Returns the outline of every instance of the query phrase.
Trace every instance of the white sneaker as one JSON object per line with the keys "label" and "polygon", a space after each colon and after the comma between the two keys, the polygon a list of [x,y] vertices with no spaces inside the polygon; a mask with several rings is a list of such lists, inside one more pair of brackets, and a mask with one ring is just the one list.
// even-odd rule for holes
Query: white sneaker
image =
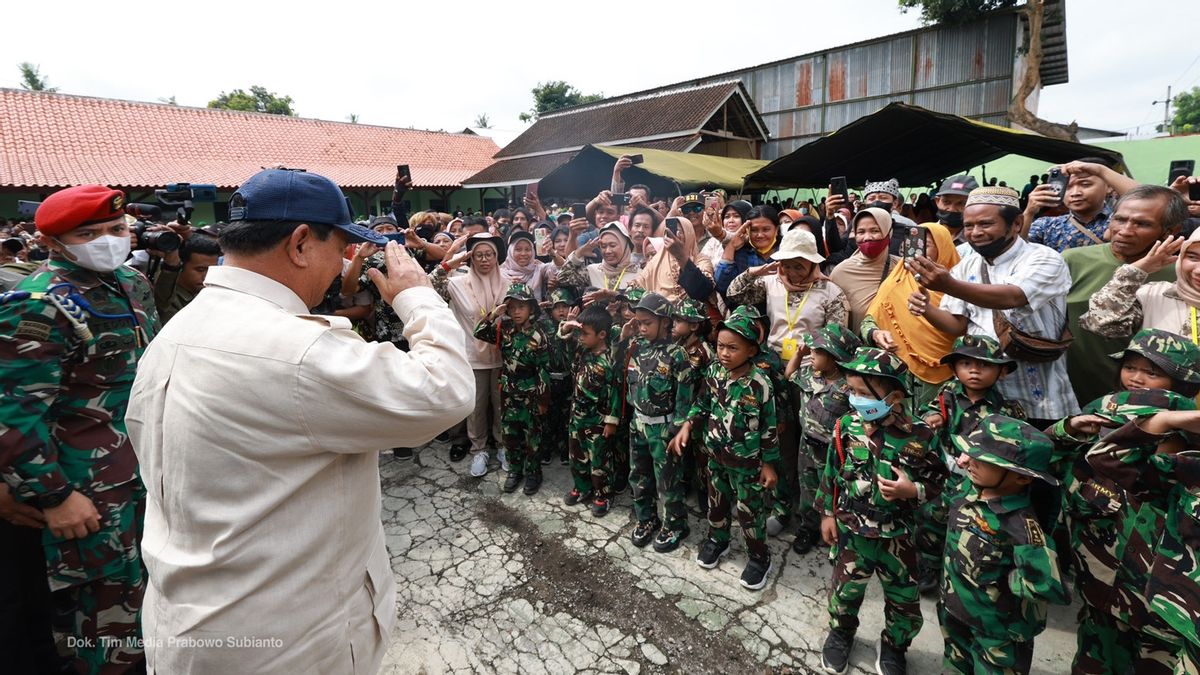
{"label": "white sneaker", "polygon": [[483,477],[488,471],[488,453],[484,451],[474,453],[470,467],[470,475],[474,477]]}
{"label": "white sneaker", "polygon": [[501,447],[497,452],[498,459],[502,469],[505,473],[509,472],[509,464],[507,460],[505,450]]}

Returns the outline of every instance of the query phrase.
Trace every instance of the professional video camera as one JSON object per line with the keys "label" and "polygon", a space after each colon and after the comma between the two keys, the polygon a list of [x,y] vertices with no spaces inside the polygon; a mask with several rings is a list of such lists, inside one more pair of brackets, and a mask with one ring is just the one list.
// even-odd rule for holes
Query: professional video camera
{"label": "professional video camera", "polygon": [[131,229],[137,238],[137,244],[133,250],[148,250],[169,253],[178,249],[182,243],[182,238],[174,232],[169,230],[159,231],[147,231],[155,225],[151,221],[161,221],[162,217],[161,209],[158,205],[139,203],[128,203],[125,208],[127,214],[138,220]]}
{"label": "professional video camera", "polygon": [[216,186],[212,184],[175,183],[167,185],[165,189],[155,189],[155,195],[160,204],[167,207],[176,208],[176,214],[175,221],[181,224],[187,224],[194,209],[194,202],[216,202]]}

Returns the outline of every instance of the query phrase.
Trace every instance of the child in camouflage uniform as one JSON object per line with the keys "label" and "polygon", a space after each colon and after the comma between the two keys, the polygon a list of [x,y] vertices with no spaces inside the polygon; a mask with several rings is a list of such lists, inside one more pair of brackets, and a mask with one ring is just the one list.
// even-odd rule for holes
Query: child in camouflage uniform
{"label": "child in camouflage uniform", "polygon": [[772,567],[766,542],[764,490],[771,488],[777,479],[773,466],[779,459],[776,433],[777,421],[773,391],[770,377],[755,365],[754,359],[763,337],[763,329],[758,321],[743,315],[732,317],[718,326],[717,362],[709,366],[700,389],[685,421],[670,445],[671,452],[678,456],[683,454],[695,427],[709,453],[708,519],[710,532],[697,557],[697,563],[704,569],[714,569],[729,549],[731,512],[736,499],[736,512],[750,557],[741,577],[741,585],[753,591],[764,587]]}
{"label": "child in camouflage uniform", "polygon": [[967,448],[966,439],[982,418],[990,414],[998,414],[1017,419],[1026,418],[1019,403],[1004,398],[995,387],[998,381],[1016,368],[1016,362],[1004,355],[998,342],[987,336],[966,335],[957,338],[950,353],[943,357],[940,362],[950,366],[955,376],[941,385],[938,392],[921,413],[924,420],[935,432],[935,443],[950,471],[941,499],[928,501],[922,507],[922,517],[917,539],[921,560],[918,584],[921,594],[936,593],[941,575],[949,506],[956,498],[959,491],[967,487],[966,472],[956,461]]}
{"label": "child in camouflage uniform", "polygon": [[608,440],[613,458],[612,494],[621,494],[628,489],[631,470],[630,461],[631,457],[630,432],[633,422],[633,408],[627,401],[627,384],[629,372],[630,341],[621,339],[624,327],[630,325],[633,319],[633,312],[629,305],[636,305],[646,293],[639,287],[629,287],[619,295],[617,301],[610,303],[608,307],[613,321],[614,328],[609,338],[611,349],[611,357],[618,384],[618,393],[619,413],[613,413],[619,420],[616,431]]}
{"label": "child in camouflage uniform", "polygon": [[1125,351],[1111,356],[1121,361],[1120,382],[1121,390],[1085,405],[1081,415],[1062,420],[1048,431],[1056,443],[1065,487],[1064,509],[1071,537],[1077,589],[1083,603],[1073,673],[1172,673],[1182,641],[1150,612],[1146,591],[1154,549],[1164,526],[1174,481],[1169,472],[1163,472],[1161,455],[1183,449],[1182,439],[1147,433],[1137,421],[1161,411],[1195,411],[1193,398],[1200,389],[1200,349],[1185,338],[1162,330],[1147,329],[1137,333]]}
{"label": "child in camouflage uniform", "polygon": [[[705,374],[715,355],[712,347],[707,339],[709,332],[709,323],[703,304],[691,298],[685,298],[676,304],[674,311],[674,320],[672,336],[685,350],[692,365],[698,373]],[[703,507],[707,500],[708,485],[707,460],[702,439],[696,436],[685,448],[682,457],[685,493],[691,492],[694,486],[697,496],[697,503]]]}
{"label": "child in camouflage uniform", "polygon": [[510,470],[503,488],[505,492],[513,492],[524,478],[524,493],[531,496],[538,491],[542,482],[541,466],[538,453],[539,431],[534,423],[534,414],[543,418],[548,409],[550,385],[549,372],[550,346],[549,339],[535,317],[539,307],[526,285],[514,282],[506,293],[504,301],[479,322],[474,332],[475,338],[496,344],[500,350],[504,364],[500,375],[502,435]]}
{"label": "child in camouflage uniform", "polygon": [[859,624],[858,614],[870,576],[878,576],[885,596],[885,623],[877,653],[877,670],[885,675],[906,672],[905,652],[923,625],[915,576],[918,558],[914,537],[919,504],[938,497],[947,469],[932,446],[932,429],[906,415],[907,367],[898,357],[878,348],[860,348],[852,361],[840,363],[852,391],[848,400],[854,411],[840,418],[835,425],[817,498],[823,512],[820,534],[827,545],[836,544],[833,579],[828,608],[831,628],[822,650],[822,664],[828,673],[846,672],[854,634]]}
{"label": "child in camouflage uniform", "polygon": [[573,358],[574,379],[571,400],[569,439],[573,487],[564,498],[564,503],[570,507],[591,497],[593,516],[602,517],[610,510],[612,461],[609,439],[614,435],[619,419],[611,416],[618,395],[617,376],[609,352],[608,336],[612,333],[612,317],[598,305],[592,305],[583,311],[576,320],[567,320],[560,325],[559,336],[565,340],[571,335],[576,338],[567,342]]}
{"label": "child in camouflage uniform", "polygon": [[[663,553],[674,551],[689,533],[682,491],[682,474],[679,457],[667,452],[667,444],[675,435],[691,408],[696,382],[700,375],[692,366],[685,350],[671,339],[672,306],[666,298],[656,293],[646,293],[635,309],[636,339],[623,330],[622,339],[630,354],[627,376],[627,401],[633,412],[630,440],[631,471],[630,476],[637,522],[631,538],[635,546],[643,547],[654,537],[654,550]],[[662,520],[656,512],[656,491],[663,510]],[[614,410],[611,417],[619,417],[619,412]]]}
{"label": "child in camouflage uniform", "polygon": [[[572,390],[572,372],[573,350],[570,344],[559,335],[559,328],[577,302],[573,291],[567,287],[560,287],[550,291],[546,302],[542,305],[546,312],[542,318],[543,328],[550,341],[550,399],[556,402],[569,400]],[[542,421],[541,461],[544,466],[557,456],[563,465],[569,465],[568,442],[569,419],[552,416]]]}
{"label": "child in camouflage uniform", "polygon": [[786,374],[792,386],[800,418],[799,435],[801,439],[798,506],[796,510],[800,523],[792,546],[796,554],[804,554],[811,550],[820,539],[820,514],[814,504],[835,422],[851,410],[848,400],[850,389],[837,363],[851,361],[862,343],[859,338],[843,326],[831,324],[805,336],[809,359],[808,365],[801,366],[805,354],[799,349],[788,363]]}
{"label": "child in camouflage uniform", "polygon": [[1058,572],[1057,556],[1051,541],[1044,535],[1031,501],[1030,484],[1036,480],[1058,483],[1049,472],[1053,445],[1044,434],[1022,421],[993,413],[977,420],[955,462],[968,477],[966,484],[955,496],[949,512],[944,552],[945,562],[941,583],[942,597],[938,609],[945,645],[943,668],[948,673],[1029,673],[1035,637],[1045,629],[1047,603],[1068,604],[1069,598]]}

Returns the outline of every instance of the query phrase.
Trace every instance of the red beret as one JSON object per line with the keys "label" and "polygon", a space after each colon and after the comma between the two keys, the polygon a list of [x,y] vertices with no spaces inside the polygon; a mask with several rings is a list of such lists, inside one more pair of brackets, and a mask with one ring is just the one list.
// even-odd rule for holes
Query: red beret
{"label": "red beret", "polygon": [[125,197],[123,192],[100,185],[82,185],[65,189],[50,195],[37,209],[35,215],[35,223],[38,230],[46,235],[57,235],[65,233],[86,224],[108,221],[124,215]]}

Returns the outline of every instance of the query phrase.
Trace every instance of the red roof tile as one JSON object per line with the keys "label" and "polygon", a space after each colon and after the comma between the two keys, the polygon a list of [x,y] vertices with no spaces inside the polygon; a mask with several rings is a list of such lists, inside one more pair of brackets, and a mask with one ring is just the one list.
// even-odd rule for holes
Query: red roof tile
{"label": "red roof tile", "polygon": [[325,175],[346,188],[391,188],[397,164],[409,163],[416,187],[451,187],[489,166],[499,148],[490,138],[473,135],[333,122],[301,118],[35,92],[0,88],[0,186],[31,187],[57,187],[96,182],[118,187],[158,187],[175,182],[215,183],[220,188],[233,188],[262,167],[277,163]]}

